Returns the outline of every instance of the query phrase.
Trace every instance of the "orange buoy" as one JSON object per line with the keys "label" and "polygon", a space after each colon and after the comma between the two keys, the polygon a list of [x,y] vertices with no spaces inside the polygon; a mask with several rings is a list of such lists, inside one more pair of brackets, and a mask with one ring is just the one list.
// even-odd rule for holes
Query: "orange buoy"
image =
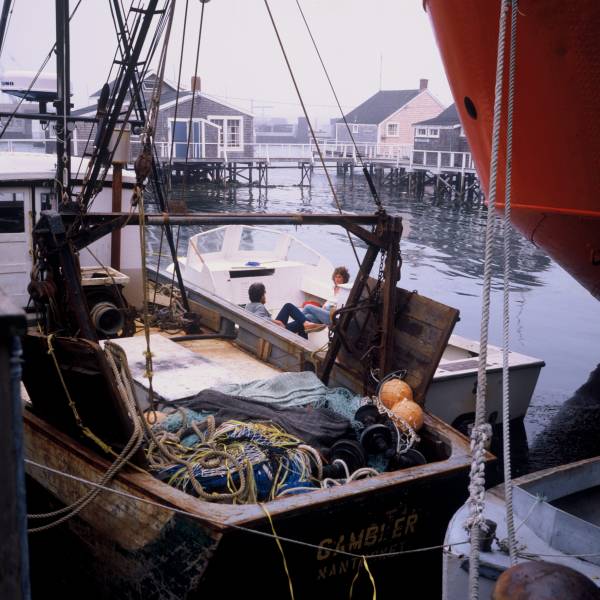
{"label": "orange buoy", "polygon": [[379,394],[379,397],[381,401],[386,408],[391,409],[396,403],[405,398],[412,401],[413,399],[413,392],[410,386],[404,381],[398,378],[392,378],[384,383],[381,387]]}
{"label": "orange buoy", "polygon": [[401,428],[404,420],[406,422],[416,431],[420,430],[424,423],[424,416],[423,411],[419,404],[409,399],[405,398],[394,404],[390,411],[397,420],[396,424]]}

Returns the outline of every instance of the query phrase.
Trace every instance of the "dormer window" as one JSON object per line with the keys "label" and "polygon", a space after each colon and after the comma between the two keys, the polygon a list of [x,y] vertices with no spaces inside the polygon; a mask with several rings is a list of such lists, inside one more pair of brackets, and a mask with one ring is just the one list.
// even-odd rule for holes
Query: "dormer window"
{"label": "dormer window", "polygon": [[354,134],[359,133],[359,125],[355,124],[353,124],[352,127],[352,133]]}

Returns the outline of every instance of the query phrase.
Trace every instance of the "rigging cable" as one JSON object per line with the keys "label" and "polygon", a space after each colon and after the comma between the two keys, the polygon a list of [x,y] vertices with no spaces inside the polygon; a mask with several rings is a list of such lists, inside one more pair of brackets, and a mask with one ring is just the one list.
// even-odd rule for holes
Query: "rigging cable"
{"label": "rigging cable", "polygon": [[[179,103],[181,87],[181,75],[187,29],[188,10],[189,6],[189,0],[186,0],[185,4],[183,24],[183,32],[181,41],[181,45],[179,61],[177,85],[173,119],[172,123],[171,140],[169,155],[169,170],[168,183],[167,206],[167,212],[169,205],[169,201],[172,200],[172,170],[173,154],[175,142],[175,134],[177,127],[177,117],[179,109]],[[181,229],[181,226],[178,226],[175,242],[175,255],[174,260],[177,261],[177,254]],[[174,285],[176,273],[176,269],[173,269],[171,284],[171,289],[174,289]],[[171,293],[169,302],[169,309],[173,308],[171,303],[174,294]]]}
{"label": "rigging cable", "polygon": [[[286,52],[272,13],[269,5],[268,0],[264,0],[265,5],[275,32],[282,53],[298,97],[312,137],[315,143],[321,163],[328,181],[333,197],[340,214],[343,214],[342,209],[326,165],[324,159],[320,146],[318,142],[298,85]],[[350,243],[357,263],[360,267],[361,263],[353,241],[348,230],[346,233]]]}
{"label": "rigging cable", "polygon": [[503,352],[502,385],[503,407],[503,444],[505,496],[508,547],[511,565],[515,565],[517,560],[517,544],[515,534],[513,506],[513,493],[510,450],[509,353],[510,344],[509,339],[510,264],[511,254],[511,200],[513,123],[515,83],[517,30],[518,0],[511,0],[511,31],[509,57],[507,121],[506,148],[505,200],[503,226],[504,257],[503,306]]}
{"label": "rigging cable", "polygon": [[[196,88],[195,82],[198,76],[199,55],[203,28],[204,12],[206,2],[202,1],[199,29],[197,41],[194,72],[194,85],[192,91],[192,100],[188,128],[188,132],[185,155],[185,164],[188,165],[189,150],[189,146],[192,135],[193,113],[194,113]],[[161,230],[161,234],[156,271],[158,273],[160,269],[160,265],[162,256],[162,251],[164,230]],[[184,176],[180,197],[183,202],[186,184],[186,179]],[[153,302],[155,303],[156,299],[157,288],[155,286]]]}
{"label": "rigging cable", "polygon": [[341,105],[331,79],[311,30],[299,1],[295,0],[310,37],[332,92],[348,133],[350,137],[358,159],[369,187],[371,193],[379,211],[384,210],[370,173],[364,163],[363,159]]}
{"label": "rigging cable", "polygon": [[[49,61],[56,49],[57,44],[54,43],[32,80],[26,92],[17,104],[13,113],[9,116],[0,133],[0,138],[2,138],[8,127],[17,113],[26,97],[37,81],[41,73]],[[78,9],[82,1],[83,0],[78,0],[77,4],[73,10],[69,18],[69,22],[71,21]]]}
{"label": "rigging cable", "polygon": [[0,39],[0,57],[4,47],[4,43],[6,39],[6,34],[8,30],[12,16],[14,8],[15,0],[11,0],[10,4],[6,6],[6,2],[4,3],[0,26],[2,36]]}
{"label": "rigging cable", "polygon": [[[144,63],[144,69],[139,75],[136,67],[134,73],[131,84],[135,95],[136,92],[143,104],[144,98],[143,93],[139,92],[140,81],[140,77],[144,77],[148,70],[151,61],[155,53],[159,43],[167,21],[169,12],[166,8],[169,4],[169,0],[165,0],[163,11],[145,58],[140,64]],[[114,82],[113,90],[118,88],[126,68],[126,62],[128,58],[126,51],[127,47],[132,45],[129,37],[124,44],[124,49],[120,51],[123,58],[123,65],[121,69],[118,73]],[[108,175],[109,165],[112,161],[112,156],[119,144],[123,134],[122,128],[107,161],[107,165],[97,180],[103,184]],[[126,110],[123,120],[125,122],[129,121],[132,112],[135,106],[136,113],[139,113],[138,107],[135,102],[130,102]],[[136,36],[142,12],[136,17],[132,26],[130,36]],[[155,158],[157,155],[153,138],[150,144]],[[95,198],[95,196],[88,201],[87,209],[89,210]],[[115,109],[111,107],[106,111],[109,113]]]}
{"label": "rigging cable", "polygon": [[500,130],[501,121],[504,63],[504,50],[506,35],[506,23],[509,0],[500,0],[500,9],[493,122],[488,209],[486,231],[484,270],[479,358],[478,365],[475,421],[471,436],[472,461],[470,475],[468,507],[470,512],[467,524],[470,534],[471,545],[469,563],[469,587],[471,600],[477,600],[479,596],[479,556],[481,532],[486,526],[484,517],[485,499],[485,446],[491,435],[491,426],[486,421],[486,401],[487,383],[486,376],[492,262],[496,196]]}

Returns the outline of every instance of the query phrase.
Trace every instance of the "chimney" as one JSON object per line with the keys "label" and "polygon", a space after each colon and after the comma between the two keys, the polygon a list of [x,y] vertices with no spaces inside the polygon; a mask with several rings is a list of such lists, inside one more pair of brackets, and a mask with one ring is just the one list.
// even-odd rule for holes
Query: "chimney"
{"label": "chimney", "polygon": [[420,79],[419,87],[419,91],[422,91],[427,89],[428,85],[428,79]]}
{"label": "chimney", "polygon": [[191,91],[194,92],[194,91],[199,92],[201,91],[201,78],[198,76],[194,76],[194,74],[191,78]]}

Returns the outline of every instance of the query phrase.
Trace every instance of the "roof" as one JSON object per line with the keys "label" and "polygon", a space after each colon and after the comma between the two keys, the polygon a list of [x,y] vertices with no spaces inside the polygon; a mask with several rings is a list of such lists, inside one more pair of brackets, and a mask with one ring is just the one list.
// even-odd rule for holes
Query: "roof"
{"label": "roof", "polygon": [[423,90],[415,89],[410,90],[383,90],[378,92],[347,114],[345,119],[350,123],[373,124],[378,124],[401,108],[417,96]]}
{"label": "roof", "polygon": [[434,125],[440,127],[453,127],[461,124],[455,104],[452,104],[437,116],[430,119],[415,123],[412,125]]}
{"label": "roof", "polygon": [[[163,89],[162,96],[168,91],[172,91],[174,95],[177,89],[177,85],[169,81],[163,77],[163,86],[167,89]],[[149,71],[143,81],[145,83],[153,83],[157,76],[153,71]],[[90,98],[99,97],[103,88],[100,89],[91,94]],[[108,83],[111,92],[113,88],[116,80],[113,80]],[[182,89],[180,86],[180,92]]]}
{"label": "roof", "polygon": [[[178,100],[176,91],[171,89],[164,89],[161,94],[160,105],[161,110],[174,106],[177,100],[181,104],[190,101],[194,95],[191,91],[180,91]],[[254,115],[249,112],[203,92],[195,92],[195,98],[204,98],[221,105],[226,106],[242,114],[252,117]],[[97,110],[97,104],[93,104],[88,106],[71,111],[72,116],[78,116],[95,115]]]}

